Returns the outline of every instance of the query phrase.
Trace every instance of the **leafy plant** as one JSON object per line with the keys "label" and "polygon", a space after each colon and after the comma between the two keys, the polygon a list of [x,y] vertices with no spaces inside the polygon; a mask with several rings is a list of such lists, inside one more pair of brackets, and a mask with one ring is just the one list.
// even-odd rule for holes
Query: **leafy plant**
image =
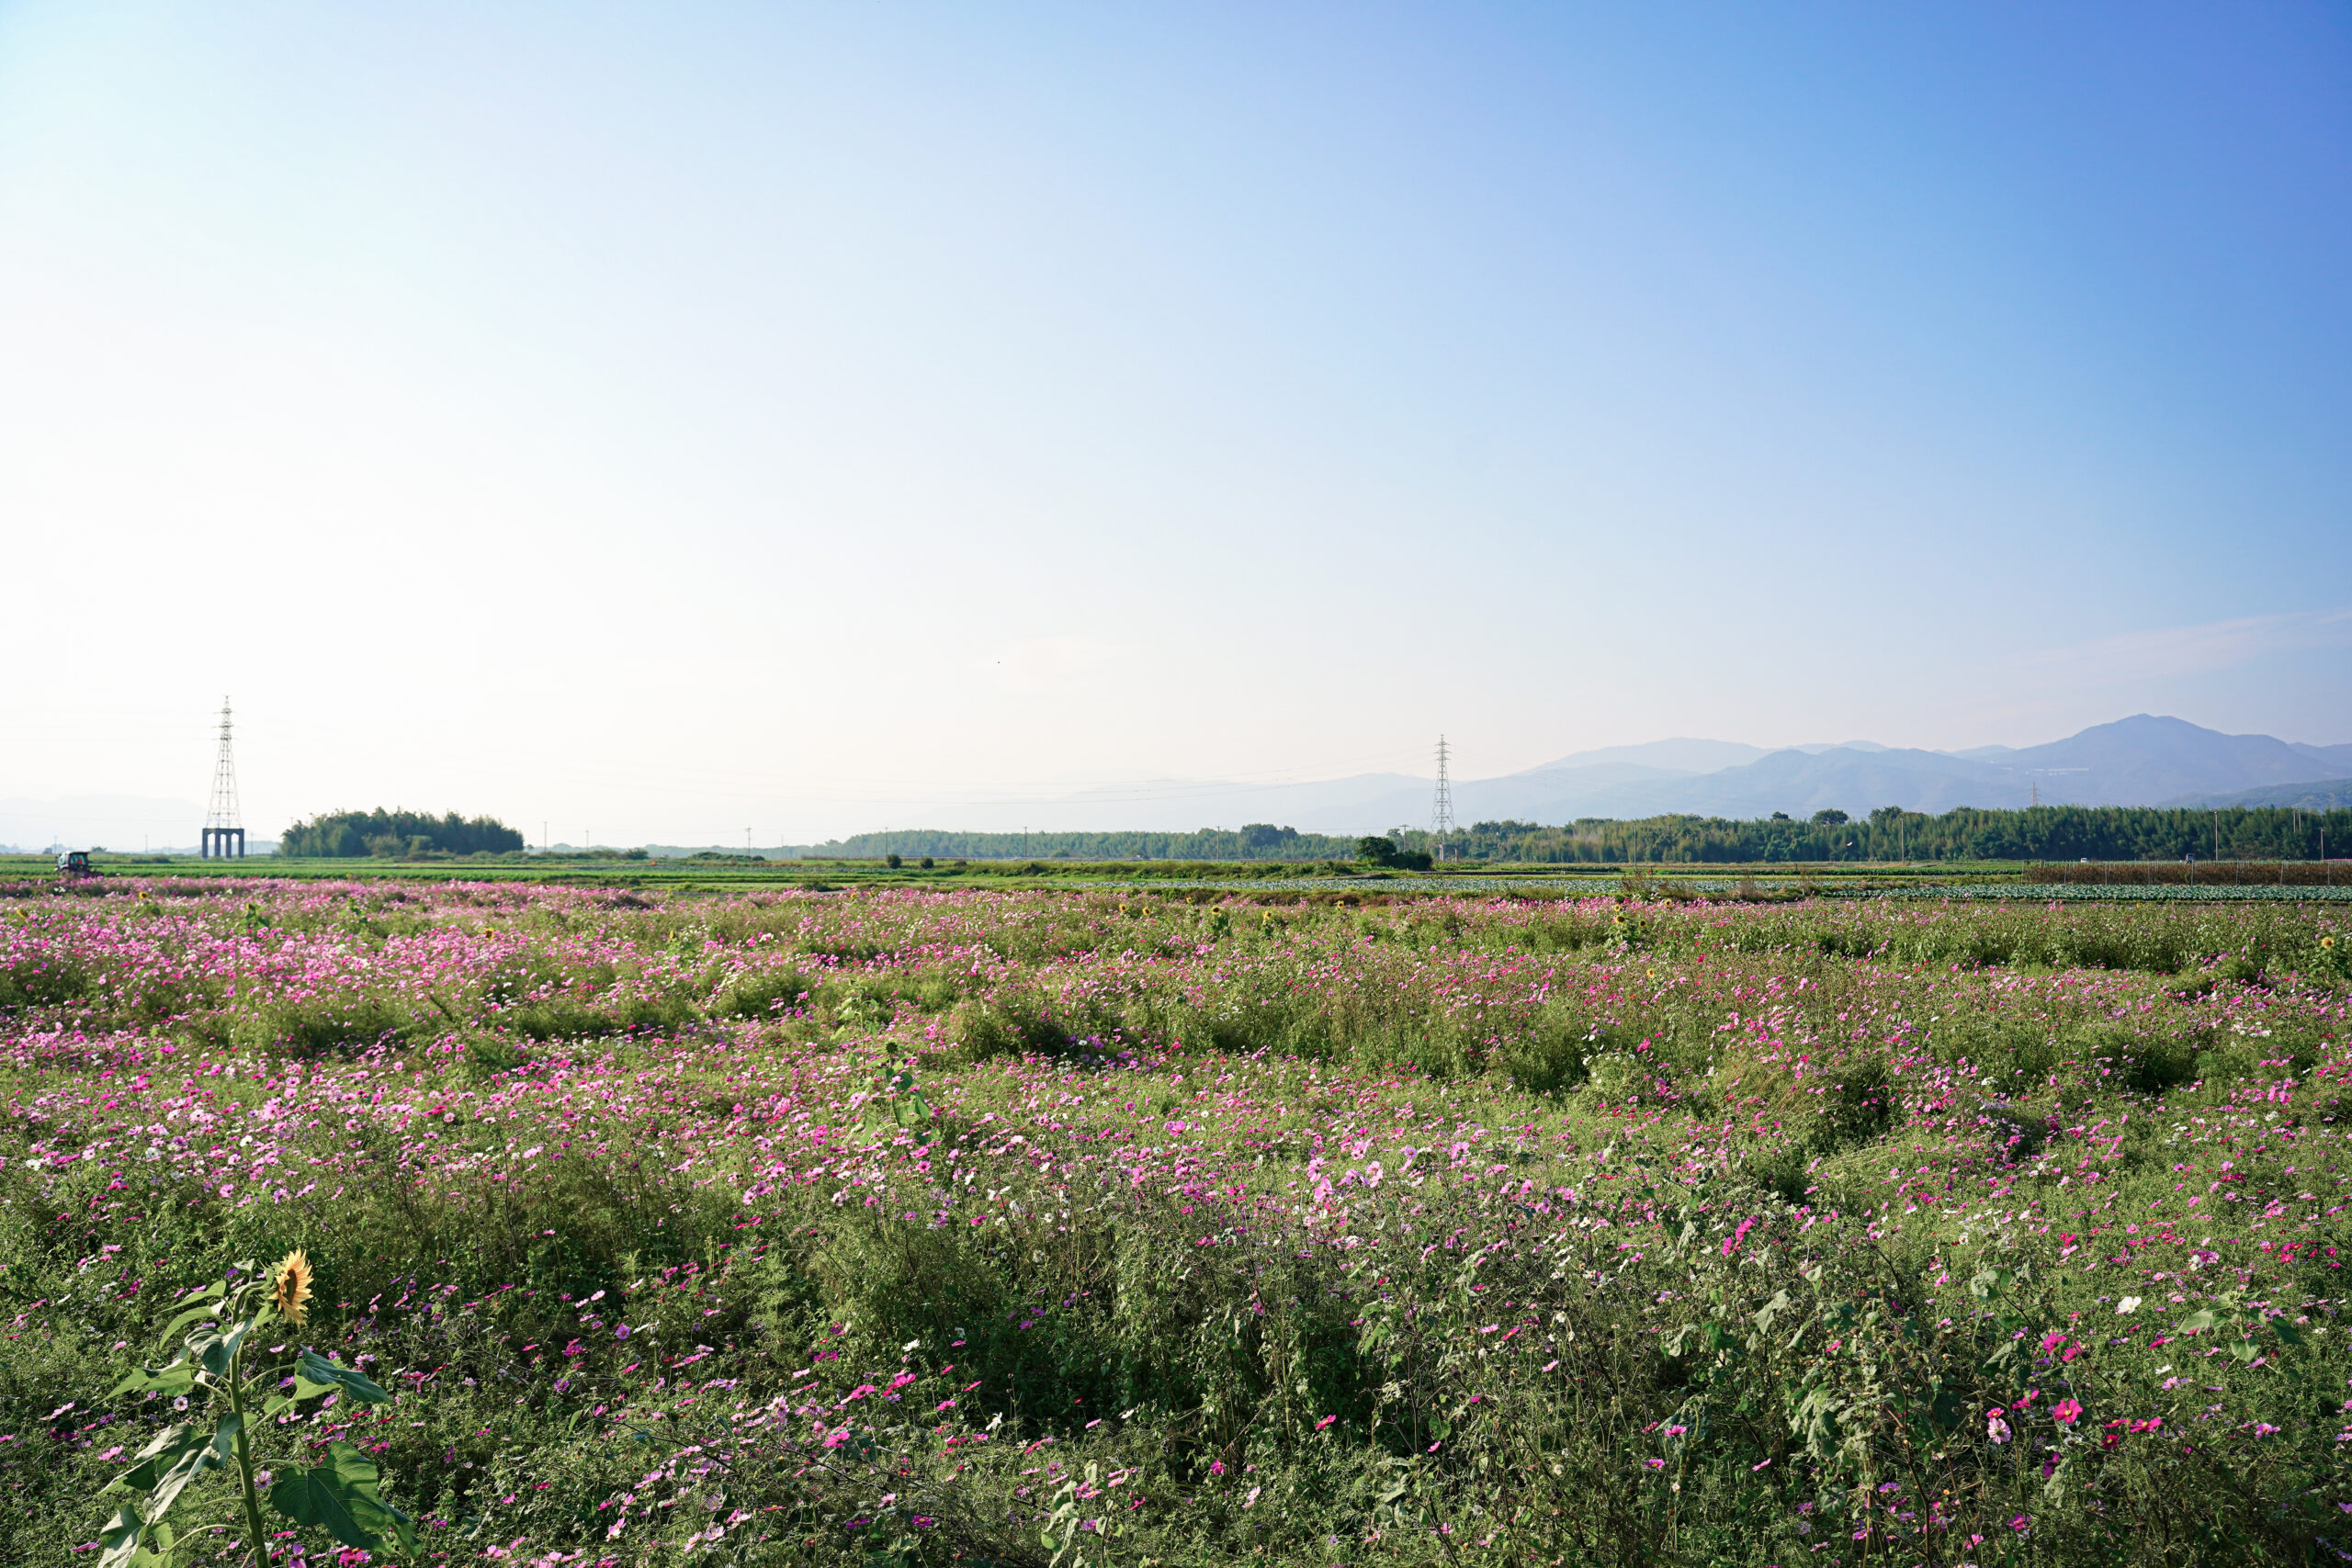
{"label": "leafy plant", "polygon": [[[190,1416],[160,1431],[101,1495],[130,1492],[100,1535],[101,1568],[169,1563],[191,1538],[180,1536],[166,1517],[190,1486],[216,1471],[232,1471],[242,1494],[247,1551],[254,1568],[266,1568],[266,1544],[254,1443],[255,1428],[303,1402],[339,1393],[369,1404],[389,1403],[390,1395],[368,1378],[308,1348],[282,1365],[259,1359],[254,1342],[274,1322],[301,1326],[312,1278],[306,1254],[298,1248],[264,1274],[250,1261],[233,1265],[225,1278],[183,1294],[161,1338],[186,1332],[180,1353],[161,1369],[141,1369],[118,1384],[109,1397],[143,1393],[182,1400]],[[395,1543],[404,1555],[415,1554],[414,1520],[380,1496],[376,1464],[350,1443],[335,1441],[321,1464],[282,1463],[267,1494],[270,1507],[295,1524],[322,1529],[345,1545],[379,1551]]]}

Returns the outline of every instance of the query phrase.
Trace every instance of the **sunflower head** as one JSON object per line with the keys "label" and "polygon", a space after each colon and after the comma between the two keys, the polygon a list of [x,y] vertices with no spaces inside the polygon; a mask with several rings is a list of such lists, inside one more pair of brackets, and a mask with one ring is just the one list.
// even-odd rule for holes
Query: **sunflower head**
{"label": "sunflower head", "polygon": [[312,1272],[304,1249],[298,1248],[288,1254],[275,1266],[272,1274],[274,1303],[278,1314],[299,1327],[302,1323],[312,1283]]}
{"label": "sunflower head", "polygon": [[2333,949],[2335,944],[2335,938],[2332,935],[2323,935],[2320,940],[2320,944],[2323,949]]}

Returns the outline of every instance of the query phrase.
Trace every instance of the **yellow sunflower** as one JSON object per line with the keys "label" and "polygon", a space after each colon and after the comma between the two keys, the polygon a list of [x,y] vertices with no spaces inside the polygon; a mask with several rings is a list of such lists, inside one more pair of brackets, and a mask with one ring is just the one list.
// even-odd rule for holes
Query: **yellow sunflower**
{"label": "yellow sunflower", "polygon": [[277,1263],[273,1271],[274,1300],[278,1312],[288,1321],[298,1326],[301,1325],[312,1282],[312,1272],[304,1249],[297,1248]]}

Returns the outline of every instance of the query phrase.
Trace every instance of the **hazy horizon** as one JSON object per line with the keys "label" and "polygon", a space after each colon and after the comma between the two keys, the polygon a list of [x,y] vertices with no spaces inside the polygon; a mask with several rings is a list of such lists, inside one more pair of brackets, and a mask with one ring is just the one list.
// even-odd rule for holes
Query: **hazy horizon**
{"label": "hazy horizon", "polygon": [[[897,821],[879,820],[797,838],[673,837],[599,833],[590,825],[508,819],[534,846],[619,848],[661,844],[773,850],[913,829],[989,832],[1190,831],[1237,828],[1254,816],[1316,832],[1348,834],[1422,826],[1435,777],[1430,773],[1363,773],[1321,779],[1164,778],[1079,788],[1026,797],[1004,792],[928,801],[857,796],[850,808],[873,813],[897,807]],[[1507,775],[1482,775],[1453,768],[1460,825],[1487,817],[1518,818],[1525,811],[1482,811],[1496,788],[1517,781],[1618,773],[1629,759],[1638,773],[1685,778],[1726,777],[1749,762],[1796,752],[1878,755],[1893,750],[1865,739],[1769,749],[1704,738],[1679,737],[1574,754]],[[51,801],[0,797],[0,841],[28,848],[55,840],[102,844],[118,852],[150,851],[193,847],[203,809],[195,800],[97,795]],[[1799,816],[1827,803],[1861,812],[1884,804],[1936,812],[1953,803],[1922,804],[1897,787],[1844,801],[1790,795],[1744,809],[1703,809],[1701,815],[1759,816],[1793,807]],[[1603,817],[1646,817],[1688,806],[1634,805],[1623,795]],[[383,808],[423,809],[407,801],[346,801],[311,811]],[[292,824],[253,820],[248,813],[249,840],[260,846]],[[2311,780],[2352,773],[2352,756],[2309,771]],[[1544,822],[1589,813],[1534,812]],[[2052,804],[2064,803],[2059,778],[2050,782]],[[1974,805],[2020,805],[1979,794]],[[2071,774],[2084,770],[2034,768],[2030,773]],[[1316,789],[1318,784],[1352,786],[1338,794]],[[1962,761],[1954,750],[1933,750],[1930,755]]]}
{"label": "hazy horizon", "polygon": [[338,806],[455,809],[616,843],[794,842],[1170,779],[1275,782],[1426,773],[1440,731],[1469,778],[1670,736],[1939,749],[2033,745],[2138,711],[2325,746],[2352,734],[2352,19],[2341,7],[1593,8],[1087,7],[416,6],[394,16],[246,4],[0,6],[0,535],[16,594],[0,645],[19,678],[0,704],[0,798],[204,801],[220,694],[235,699],[245,821],[256,836]]}

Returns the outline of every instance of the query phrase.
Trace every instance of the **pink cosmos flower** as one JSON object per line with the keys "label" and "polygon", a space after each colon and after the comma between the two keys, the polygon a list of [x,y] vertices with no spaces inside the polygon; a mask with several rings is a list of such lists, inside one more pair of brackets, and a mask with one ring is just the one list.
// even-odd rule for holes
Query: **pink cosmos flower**
{"label": "pink cosmos flower", "polygon": [[2062,1425],[2072,1426],[2079,1420],[2085,1410],[2079,1402],[2070,1397],[2060,1402],[2053,1407],[2052,1413],[2055,1420]]}

